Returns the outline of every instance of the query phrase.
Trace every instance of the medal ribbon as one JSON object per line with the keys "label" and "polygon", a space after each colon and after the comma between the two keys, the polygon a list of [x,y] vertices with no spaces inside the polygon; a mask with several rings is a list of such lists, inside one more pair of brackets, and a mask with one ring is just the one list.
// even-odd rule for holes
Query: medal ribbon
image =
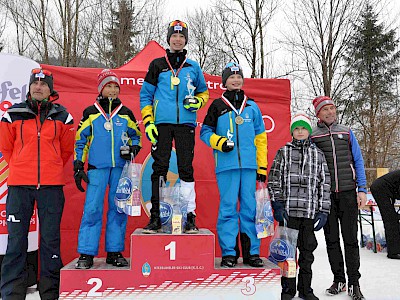
{"label": "medal ribbon", "polygon": [[106,120],[108,122],[115,116],[122,107],[123,105],[122,103],[118,106],[111,112],[110,117],[107,117],[107,115],[103,108],[96,102],[94,104],[95,108],[96,107]]}
{"label": "medal ribbon", "polygon": [[222,94],[221,97],[225,104],[232,108],[232,109],[238,116],[243,112],[244,108],[246,105],[247,100],[247,96],[245,94],[244,99],[240,108],[238,112],[237,110],[227,98]]}
{"label": "medal ribbon", "polygon": [[175,72],[170,62],[169,61],[167,54],[165,54],[165,58],[171,71],[174,76],[174,77],[178,77],[179,72],[180,72],[184,65],[187,59],[186,55],[184,60],[177,71]]}

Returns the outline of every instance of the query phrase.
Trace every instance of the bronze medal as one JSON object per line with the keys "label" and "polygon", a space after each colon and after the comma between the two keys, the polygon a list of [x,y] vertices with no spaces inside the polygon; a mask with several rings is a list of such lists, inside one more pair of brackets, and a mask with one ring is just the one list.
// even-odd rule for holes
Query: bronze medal
{"label": "bronze medal", "polygon": [[112,126],[111,122],[108,121],[104,123],[104,127],[107,131],[111,131],[112,127]]}
{"label": "bronze medal", "polygon": [[179,85],[180,81],[181,80],[177,77],[175,76],[171,78],[171,82],[174,86]]}
{"label": "bronze medal", "polygon": [[244,123],[244,119],[239,115],[237,117],[236,115],[235,122],[237,125],[240,125]]}

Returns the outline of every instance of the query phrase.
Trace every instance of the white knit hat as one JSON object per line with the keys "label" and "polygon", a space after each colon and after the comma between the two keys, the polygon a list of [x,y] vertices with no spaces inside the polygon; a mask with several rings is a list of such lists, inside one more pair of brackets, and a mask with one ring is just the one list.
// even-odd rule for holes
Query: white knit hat
{"label": "white knit hat", "polygon": [[312,128],[310,119],[304,111],[298,111],[293,117],[291,121],[290,130],[290,131],[292,135],[294,129],[298,127],[303,127],[308,130],[311,135],[312,131]]}

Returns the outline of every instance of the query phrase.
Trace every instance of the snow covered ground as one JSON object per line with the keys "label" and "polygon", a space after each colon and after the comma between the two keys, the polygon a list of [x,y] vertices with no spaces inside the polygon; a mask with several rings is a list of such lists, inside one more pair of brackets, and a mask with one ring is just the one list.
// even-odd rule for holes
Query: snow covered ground
{"label": "snow covered ground", "polygon": [[[360,271],[362,276],[360,280],[361,289],[366,299],[367,300],[400,300],[400,260],[392,260],[387,258],[385,253],[374,253],[370,250],[364,248],[360,249],[361,259],[361,267]],[[338,300],[343,299],[351,299],[345,293],[335,296],[328,296],[324,294],[325,289],[331,285],[333,278],[330,270],[326,251],[324,238],[322,230],[316,234],[319,246],[315,252],[315,261],[313,265],[313,281],[312,285],[315,295],[322,299]],[[40,299],[38,292],[27,295],[27,300],[36,300]],[[151,296],[147,297],[150,300]]]}

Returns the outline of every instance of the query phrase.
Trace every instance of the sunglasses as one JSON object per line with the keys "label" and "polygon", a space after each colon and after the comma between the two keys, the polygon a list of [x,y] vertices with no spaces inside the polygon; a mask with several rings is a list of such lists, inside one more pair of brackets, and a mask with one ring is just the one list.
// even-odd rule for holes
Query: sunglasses
{"label": "sunglasses", "polygon": [[34,68],[33,70],[32,68],[31,74],[36,74],[36,76],[34,77],[43,78],[46,76],[52,76],[52,73],[50,71],[39,68]]}
{"label": "sunglasses", "polygon": [[[174,20],[176,21],[172,21],[169,25],[170,27],[178,27],[180,26],[184,28],[187,28],[187,24],[186,23],[179,20]],[[181,29],[176,29],[174,28],[174,30],[183,30]]]}

